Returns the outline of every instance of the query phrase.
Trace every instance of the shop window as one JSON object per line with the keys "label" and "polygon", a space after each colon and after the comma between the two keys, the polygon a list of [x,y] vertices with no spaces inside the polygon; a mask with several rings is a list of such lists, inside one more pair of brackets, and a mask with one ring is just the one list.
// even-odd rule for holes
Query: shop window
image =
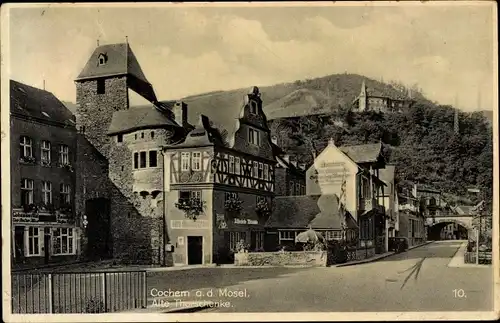
{"label": "shop window", "polygon": [[54,230],[53,241],[53,250],[55,255],[70,255],[75,253],[74,234],[74,228],[58,228]]}

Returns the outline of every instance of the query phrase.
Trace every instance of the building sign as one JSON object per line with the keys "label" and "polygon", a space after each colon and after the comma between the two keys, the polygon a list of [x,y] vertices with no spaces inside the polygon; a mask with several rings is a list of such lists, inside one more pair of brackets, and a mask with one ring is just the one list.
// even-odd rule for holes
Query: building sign
{"label": "building sign", "polygon": [[315,181],[318,184],[341,184],[345,178],[346,181],[349,175],[344,162],[328,162],[324,161],[319,163],[318,164],[314,172],[310,177],[310,179]]}
{"label": "building sign", "polygon": [[189,220],[171,220],[171,226],[169,226],[173,229],[208,229],[209,227],[209,222],[206,220],[195,220],[197,221]]}
{"label": "building sign", "polygon": [[217,228],[220,229],[225,229],[227,228],[227,224],[224,217],[224,214],[217,214],[216,216]]}
{"label": "building sign", "polygon": [[257,225],[258,223],[258,221],[257,220],[247,219],[240,219],[236,218],[235,220],[234,218],[234,224],[248,224]]}

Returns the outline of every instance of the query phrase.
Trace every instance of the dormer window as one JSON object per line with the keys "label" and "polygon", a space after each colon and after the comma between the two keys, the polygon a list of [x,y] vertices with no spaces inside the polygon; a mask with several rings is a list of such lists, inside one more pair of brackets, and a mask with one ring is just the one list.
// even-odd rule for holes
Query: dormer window
{"label": "dormer window", "polygon": [[99,66],[104,65],[105,65],[107,61],[107,57],[106,55],[101,53],[98,57],[98,64]]}
{"label": "dormer window", "polygon": [[257,102],[253,101],[250,101],[250,113],[253,114],[258,114],[258,107]]}

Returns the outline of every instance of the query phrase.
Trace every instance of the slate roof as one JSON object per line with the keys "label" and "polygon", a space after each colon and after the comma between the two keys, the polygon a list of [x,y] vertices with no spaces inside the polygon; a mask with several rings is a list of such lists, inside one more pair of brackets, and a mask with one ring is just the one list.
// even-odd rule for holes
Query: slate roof
{"label": "slate roof", "polygon": [[188,121],[190,124],[197,125],[200,121],[200,115],[204,115],[208,117],[212,124],[212,126],[220,131],[226,131],[229,138],[233,137],[238,128],[240,115],[244,106],[244,97],[249,93],[248,89],[234,90],[236,91],[209,93],[203,95],[188,97],[181,100],[187,104]]}
{"label": "slate roof", "polygon": [[378,161],[378,160],[381,155],[382,150],[382,146],[381,142],[376,144],[369,144],[346,146],[342,146],[338,148],[346,154],[355,162],[359,164],[366,163],[374,162]]}
{"label": "slate roof", "polygon": [[326,107],[328,102],[327,96],[322,92],[317,90],[303,89],[299,89],[265,106],[264,110],[268,119],[269,120],[283,118],[289,118],[312,115],[331,113],[331,109]]}
{"label": "slate roof", "polygon": [[76,127],[76,119],[72,112],[58,99],[50,92],[40,89],[12,80],[10,80],[10,113],[16,115],[21,115],[28,118],[34,118],[42,121],[55,122],[71,127]]}
{"label": "slate roof", "polygon": [[[84,67],[76,79],[78,81],[102,77],[125,75],[133,76],[138,82],[130,80],[129,85],[138,93],[153,103],[157,100],[152,86],[145,76],[137,60],[128,43],[119,43],[117,44],[108,44],[97,47],[92,54]],[[105,64],[98,64],[101,54],[106,58]]]}
{"label": "slate roof", "polygon": [[[338,197],[335,195],[323,195],[321,196],[282,196],[274,198],[272,214],[266,224],[266,227],[282,229],[299,229],[311,227],[313,229],[341,229],[341,221],[338,209]],[[348,227],[356,227],[356,224],[352,216],[348,216]]]}
{"label": "slate roof", "polygon": [[469,215],[476,214],[475,206],[459,205],[460,206],[457,206],[453,209],[460,215]]}
{"label": "slate roof", "polygon": [[[128,43],[120,43],[116,44],[112,44],[102,45],[96,48],[85,66],[79,75],[76,80],[105,76],[122,75],[127,74],[132,75],[145,82],[149,83],[146,78],[137,60]],[[107,58],[105,65],[98,65],[98,59],[101,54],[104,54]]]}
{"label": "slate roof", "polygon": [[108,131],[108,135],[130,132],[141,129],[145,129],[167,127],[180,127],[167,112],[163,112],[152,104],[150,105],[132,107],[126,110],[121,110],[114,112],[110,126]]}

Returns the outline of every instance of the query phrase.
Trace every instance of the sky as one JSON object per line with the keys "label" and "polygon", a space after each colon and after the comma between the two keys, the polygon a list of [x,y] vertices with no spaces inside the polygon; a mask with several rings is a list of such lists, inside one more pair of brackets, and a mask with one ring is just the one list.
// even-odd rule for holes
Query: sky
{"label": "sky", "polygon": [[[427,97],[442,104],[456,104],[465,111],[480,110],[493,110],[496,80],[494,54],[496,37],[494,26],[496,13],[492,3],[457,5],[446,4],[434,5],[417,2],[412,5],[402,4],[387,6],[332,4],[320,7],[311,5],[270,7],[256,6],[245,7],[233,5],[229,7],[169,5],[123,7],[111,6],[59,7],[47,4],[34,8],[12,8],[9,12],[10,78],[42,89],[45,79],[45,88],[62,100],[75,102],[76,98],[74,81],[99,42],[105,44],[125,42],[126,36],[148,80],[152,83],[159,100],[178,99],[188,95],[210,91],[269,85],[339,73],[355,73],[379,80],[398,80],[409,85],[417,83]],[[131,97],[131,104],[140,103],[138,97]]]}

